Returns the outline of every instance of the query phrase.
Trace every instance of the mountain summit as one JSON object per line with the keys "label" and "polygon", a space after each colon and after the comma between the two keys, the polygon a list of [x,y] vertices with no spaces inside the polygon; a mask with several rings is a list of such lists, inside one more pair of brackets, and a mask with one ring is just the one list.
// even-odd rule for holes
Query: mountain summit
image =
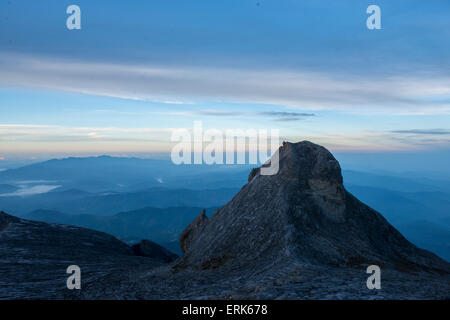
{"label": "mountain summit", "polygon": [[307,141],[296,143],[283,143],[279,150],[279,171],[275,176],[260,175],[260,168],[251,170],[248,182],[230,202],[215,212],[210,219],[206,219],[204,212],[182,235],[189,234],[190,238],[183,237],[182,243],[185,253],[179,266],[205,269],[228,268],[234,269],[249,268],[255,270],[288,264],[321,265],[337,267],[356,267],[374,264],[392,269],[407,271],[422,270],[443,273],[450,273],[450,264],[429,252],[418,248],[408,241],[377,212],[358,200],[344,188],[340,165],[330,152],[323,147]]}

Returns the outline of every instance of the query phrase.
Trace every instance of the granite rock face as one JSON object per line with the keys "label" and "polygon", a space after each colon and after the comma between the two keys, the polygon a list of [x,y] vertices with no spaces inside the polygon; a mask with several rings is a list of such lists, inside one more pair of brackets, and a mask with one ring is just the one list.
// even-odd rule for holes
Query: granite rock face
{"label": "granite rock face", "polygon": [[187,267],[206,269],[226,268],[233,269],[259,269],[277,265],[297,263],[337,267],[356,267],[373,264],[398,270],[418,270],[445,273],[450,273],[450,265],[430,252],[418,248],[408,241],[377,212],[361,202],[345,190],[339,164],[329,151],[322,147],[307,141],[296,143],[284,143],[279,150],[279,172],[275,175],[261,175],[258,170],[252,170],[249,181],[231,201],[219,210],[205,223],[203,218],[198,217],[185,231],[195,230],[195,237],[191,237],[180,265]]}
{"label": "granite rock face", "polygon": [[70,265],[78,265],[81,270],[82,288],[100,283],[111,274],[117,279],[127,279],[140,270],[148,270],[163,265],[167,262],[159,256],[148,258],[135,256],[131,247],[111,235],[83,228],[66,225],[52,224],[22,219],[0,212],[0,299],[76,299],[80,297],[81,290],[67,290],[66,281],[69,275],[65,272]]}
{"label": "granite rock face", "polygon": [[181,234],[180,237],[180,245],[183,252],[184,253],[190,246],[192,242],[202,231],[208,222],[208,219],[206,215],[206,211],[204,208],[199,215],[189,224]]}
{"label": "granite rock face", "polygon": [[159,245],[154,242],[147,240],[142,240],[141,242],[132,246],[133,252],[134,250],[135,255],[147,257],[169,263],[176,259],[178,256],[163,247]]}

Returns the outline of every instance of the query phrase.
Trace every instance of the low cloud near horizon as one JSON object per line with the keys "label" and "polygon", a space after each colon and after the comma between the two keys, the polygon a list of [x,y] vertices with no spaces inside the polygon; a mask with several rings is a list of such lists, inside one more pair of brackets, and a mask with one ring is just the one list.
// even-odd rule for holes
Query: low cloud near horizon
{"label": "low cloud near horizon", "polygon": [[450,135],[450,130],[446,129],[425,129],[427,130],[421,129],[412,129],[408,130],[393,130],[390,132],[394,133],[405,134],[426,135]]}

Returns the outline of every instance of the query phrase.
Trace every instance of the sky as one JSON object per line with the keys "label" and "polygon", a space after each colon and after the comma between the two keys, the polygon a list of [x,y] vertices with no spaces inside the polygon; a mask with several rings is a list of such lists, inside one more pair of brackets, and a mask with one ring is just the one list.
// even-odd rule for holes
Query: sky
{"label": "sky", "polygon": [[[439,153],[450,149],[450,1],[356,0],[327,1],[311,0],[199,0],[131,1],[0,0],[0,163],[13,159],[31,159],[83,154],[147,154],[170,151],[173,144],[170,140],[172,129],[192,128],[194,121],[202,121],[204,128],[280,129],[281,140],[295,141],[308,140],[321,144],[335,152],[366,153],[389,152]],[[81,30],[68,30],[66,8],[74,3],[81,8]],[[381,8],[381,30],[368,30],[366,8],[374,3]]]}

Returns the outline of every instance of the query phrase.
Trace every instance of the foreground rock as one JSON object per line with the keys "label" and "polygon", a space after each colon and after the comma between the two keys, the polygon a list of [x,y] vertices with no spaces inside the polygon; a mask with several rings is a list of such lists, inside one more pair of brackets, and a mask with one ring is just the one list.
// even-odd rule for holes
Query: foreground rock
{"label": "foreground rock", "polygon": [[80,290],[67,290],[66,283],[67,277],[66,270],[69,265],[77,265],[81,268],[82,280],[82,287],[102,282],[107,277],[113,276],[108,281],[109,285],[114,285],[114,281],[128,279],[141,270],[148,270],[165,264],[165,260],[159,257],[147,258],[135,256],[131,247],[112,236],[104,233],[73,226],[44,223],[17,218],[0,211],[0,299],[76,298],[80,298]]}
{"label": "foreground rock", "polygon": [[178,256],[161,246],[151,241],[147,240],[142,240],[141,242],[132,246],[133,252],[138,256],[142,256],[151,258],[168,263],[174,261]]}

